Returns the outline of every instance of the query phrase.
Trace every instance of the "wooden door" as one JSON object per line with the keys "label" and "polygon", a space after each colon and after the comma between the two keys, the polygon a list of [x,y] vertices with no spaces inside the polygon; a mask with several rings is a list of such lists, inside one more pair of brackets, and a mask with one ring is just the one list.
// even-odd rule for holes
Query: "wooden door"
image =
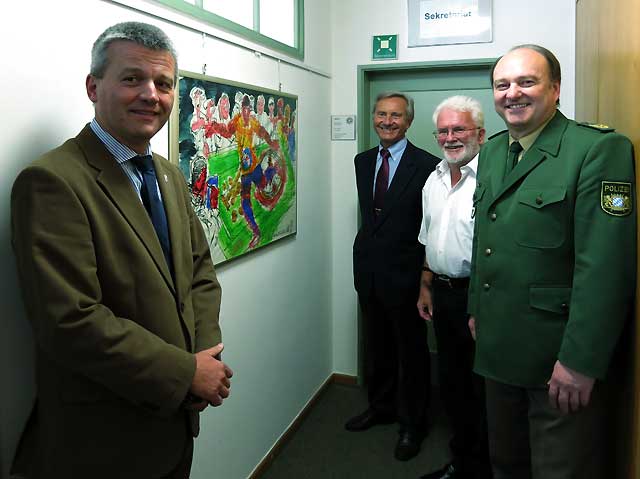
{"label": "wooden door", "polygon": [[[576,116],[578,120],[611,125],[631,139],[636,150],[636,184],[640,186],[640,166],[638,160],[640,149],[640,2],[636,0],[577,0],[576,85]],[[620,354],[614,364],[614,372],[610,389],[615,389],[610,406],[611,430],[607,441],[612,444],[613,472],[611,477],[633,479],[640,479],[640,353],[640,327],[638,327],[640,291],[637,287],[635,317],[623,337]],[[638,206],[636,186],[636,213]]]}

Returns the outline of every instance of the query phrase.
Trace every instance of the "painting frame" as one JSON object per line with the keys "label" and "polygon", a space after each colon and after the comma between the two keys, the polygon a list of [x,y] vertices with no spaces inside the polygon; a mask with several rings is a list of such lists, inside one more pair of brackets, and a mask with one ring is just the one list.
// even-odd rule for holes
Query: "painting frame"
{"label": "painting frame", "polygon": [[297,235],[297,171],[298,95],[205,75],[184,70],[179,70],[174,105],[169,122],[170,161],[179,167],[185,177],[192,205],[203,226],[214,264],[218,265],[269,245],[281,239]]}

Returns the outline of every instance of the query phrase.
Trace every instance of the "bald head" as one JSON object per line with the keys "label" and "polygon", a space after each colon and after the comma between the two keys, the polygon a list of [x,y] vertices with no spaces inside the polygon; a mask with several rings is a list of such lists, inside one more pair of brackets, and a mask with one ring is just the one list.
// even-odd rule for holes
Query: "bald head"
{"label": "bald head", "polygon": [[493,70],[492,83],[496,112],[503,118],[512,136],[517,139],[532,133],[552,117],[555,112],[560,93],[559,64],[557,72],[551,66],[545,55],[533,48],[523,46],[513,49],[497,61]]}

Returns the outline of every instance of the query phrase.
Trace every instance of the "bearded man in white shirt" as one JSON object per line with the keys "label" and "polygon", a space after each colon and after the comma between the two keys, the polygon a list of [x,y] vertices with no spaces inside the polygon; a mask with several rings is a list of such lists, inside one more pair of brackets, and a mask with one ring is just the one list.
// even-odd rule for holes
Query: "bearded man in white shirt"
{"label": "bearded man in white shirt", "polygon": [[492,477],[488,451],[483,380],[473,372],[474,342],[468,327],[467,299],[471,262],[474,223],[473,196],[475,190],[479,151],[485,137],[484,118],[480,103],[473,98],[458,95],[447,98],[434,110],[433,118],[436,128],[434,135],[445,157],[428,178],[422,191],[423,216],[419,240],[425,247],[425,257],[417,306],[422,319],[433,322],[437,340],[439,381],[443,402],[453,430],[450,446],[453,458],[451,463],[422,477],[426,479],[487,479]]}

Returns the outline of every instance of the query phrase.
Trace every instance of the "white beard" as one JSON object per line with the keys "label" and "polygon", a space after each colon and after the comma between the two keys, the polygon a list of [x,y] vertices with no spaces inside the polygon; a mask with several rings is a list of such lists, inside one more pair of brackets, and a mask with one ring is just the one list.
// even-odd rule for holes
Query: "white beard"
{"label": "white beard", "polygon": [[478,152],[480,147],[476,138],[465,144],[459,141],[457,142],[463,146],[462,151],[458,151],[455,157],[451,156],[448,151],[444,146],[442,149],[445,160],[451,165],[458,165],[465,164],[472,160],[476,156]]}

